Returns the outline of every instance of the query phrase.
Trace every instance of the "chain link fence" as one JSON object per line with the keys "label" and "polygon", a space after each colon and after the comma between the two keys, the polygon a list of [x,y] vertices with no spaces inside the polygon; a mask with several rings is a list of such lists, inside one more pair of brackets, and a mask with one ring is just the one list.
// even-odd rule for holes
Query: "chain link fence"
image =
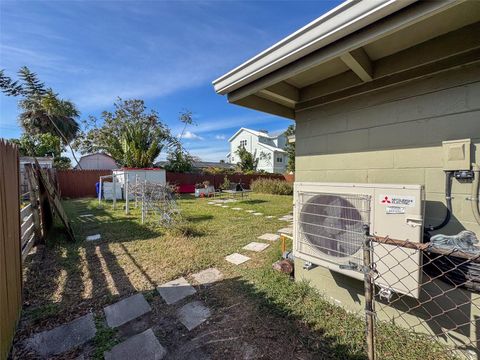
{"label": "chain link fence", "polygon": [[[364,246],[364,258],[367,346],[369,359],[394,359],[401,358],[396,349],[390,348],[391,341],[385,341],[395,335],[398,341],[416,340],[408,343],[410,356],[416,359],[478,359],[480,353],[477,343],[480,333],[477,327],[480,317],[480,249],[474,246],[475,239],[470,231],[465,231],[456,236],[444,236],[423,244],[386,238],[367,236]],[[429,347],[424,346],[425,342],[430,342]]]}

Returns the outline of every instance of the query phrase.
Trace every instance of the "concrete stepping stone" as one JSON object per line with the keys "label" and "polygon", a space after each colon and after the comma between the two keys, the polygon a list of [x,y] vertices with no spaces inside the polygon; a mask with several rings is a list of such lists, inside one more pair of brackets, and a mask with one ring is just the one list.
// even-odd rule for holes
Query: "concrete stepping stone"
{"label": "concrete stepping stone", "polygon": [[289,227],[284,228],[280,229],[279,228],[278,233],[282,233],[290,235],[294,234],[293,233],[293,228]]}
{"label": "concrete stepping stone", "polygon": [[239,265],[249,260],[250,260],[250,258],[241,254],[237,253],[234,253],[225,257],[225,260],[236,265]]}
{"label": "concrete stepping stone", "polygon": [[236,207],[231,209],[237,211],[243,210],[241,209],[243,208]]}
{"label": "concrete stepping stone", "polygon": [[192,287],[184,277],[179,278],[171,281],[157,287],[157,290],[168,305],[173,304],[183,299],[188,296],[195,294],[196,290]]}
{"label": "concrete stepping stone", "polygon": [[90,235],[86,237],[86,241],[97,241],[101,239],[101,234],[93,234],[95,235]]}
{"label": "concrete stepping stone", "polygon": [[104,356],[105,360],[135,360],[133,359],[158,360],[163,359],[167,353],[166,349],[161,345],[152,330],[153,329],[147,329],[147,330],[139,334],[133,336],[115,346],[109,351],[104,352]]}
{"label": "concrete stepping stone", "polygon": [[222,204],[220,203],[216,203],[215,206],[222,206]]}
{"label": "concrete stepping stone", "polygon": [[177,311],[177,315],[181,323],[190,331],[204,322],[210,317],[211,313],[209,308],[204,305],[201,301],[194,301],[187,304],[182,307]]}
{"label": "concrete stepping stone", "polygon": [[252,242],[243,247],[244,250],[252,251],[256,252],[260,252],[264,250],[268,247],[270,246],[270,244],[254,242]]}
{"label": "concrete stepping stone", "polygon": [[270,216],[266,216],[267,219],[272,219],[276,217],[271,215]]}
{"label": "concrete stepping stone", "polygon": [[73,349],[84,344],[95,337],[96,331],[93,314],[89,312],[88,314],[78,318],[69,323],[57,327],[51,330],[41,332],[26,340],[26,346],[33,350],[44,358],[48,358],[53,355],[57,355]]}
{"label": "concrete stepping stone", "polygon": [[230,207],[226,205],[222,205],[222,208],[228,208]]}
{"label": "concrete stepping stone", "polygon": [[248,213],[253,213],[256,211],[254,210],[244,210]]}
{"label": "concrete stepping stone", "polygon": [[256,212],[252,214],[255,216],[261,216],[264,214],[260,212]]}
{"label": "concrete stepping stone", "polygon": [[205,270],[204,270],[194,274],[192,276],[197,283],[205,285],[214,283],[215,282],[220,281],[223,277],[223,275],[218,269],[214,268],[210,268]]}
{"label": "concrete stepping stone", "polygon": [[95,215],[91,214],[84,214],[77,216],[80,218],[88,217],[92,217]]}
{"label": "concrete stepping stone", "polygon": [[135,294],[118,302],[108,306],[104,308],[107,324],[110,328],[116,328],[125,324],[146,314],[151,312],[151,308],[150,306],[142,294]]}
{"label": "concrete stepping stone", "polygon": [[213,205],[216,203],[212,201],[211,201],[206,204]]}
{"label": "concrete stepping stone", "polygon": [[270,241],[276,241],[280,239],[280,235],[276,234],[268,233],[266,233],[258,237],[258,239]]}

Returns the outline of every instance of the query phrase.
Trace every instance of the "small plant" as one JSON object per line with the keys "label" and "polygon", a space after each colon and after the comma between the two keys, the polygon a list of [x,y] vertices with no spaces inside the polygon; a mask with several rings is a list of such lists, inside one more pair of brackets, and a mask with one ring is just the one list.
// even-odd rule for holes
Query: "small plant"
{"label": "small plant", "polygon": [[255,192],[260,193],[280,195],[293,195],[293,185],[283,180],[266,178],[260,178],[255,180],[251,184],[251,189]]}
{"label": "small plant", "polygon": [[94,358],[97,359],[103,359],[104,352],[109,350],[119,342],[115,336],[117,331],[107,326],[106,325],[101,317],[97,316],[95,319],[95,324],[97,331],[94,340],[95,347]]}
{"label": "small plant", "polygon": [[226,190],[230,189],[232,185],[229,179],[225,175],[224,180],[224,182],[220,185],[220,189],[222,190]]}

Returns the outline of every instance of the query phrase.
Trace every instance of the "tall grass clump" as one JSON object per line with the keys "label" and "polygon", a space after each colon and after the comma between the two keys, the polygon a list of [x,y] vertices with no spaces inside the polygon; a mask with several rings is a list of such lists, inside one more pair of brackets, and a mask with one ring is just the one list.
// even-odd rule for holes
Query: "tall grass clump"
{"label": "tall grass clump", "polygon": [[251,188],[254,192],[267,194],[282,195],[293,195],[293,184],[283,180],[266,178],[260,178],[255,180],[251,184]]}

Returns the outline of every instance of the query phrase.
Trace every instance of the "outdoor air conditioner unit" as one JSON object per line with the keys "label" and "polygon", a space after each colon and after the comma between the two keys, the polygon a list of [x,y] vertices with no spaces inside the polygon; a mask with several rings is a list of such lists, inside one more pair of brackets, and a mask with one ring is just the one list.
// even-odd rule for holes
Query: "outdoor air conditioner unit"
{"label": "outdoor air conditioner unit", "polygon": [[[295,257],[357,279],[363,279],[364,275],[361,271],[363,264],[363,244],[365,237],[365,225],[369,225],[370,235],[421,243],[423,231],[423,208],[424,188],[420,185],[364,184],[295,182],[294,253]],[[374,258],[379,276],[375,284],[418,299],[421,279],[421,251],[389,245],[374,243]]]}

